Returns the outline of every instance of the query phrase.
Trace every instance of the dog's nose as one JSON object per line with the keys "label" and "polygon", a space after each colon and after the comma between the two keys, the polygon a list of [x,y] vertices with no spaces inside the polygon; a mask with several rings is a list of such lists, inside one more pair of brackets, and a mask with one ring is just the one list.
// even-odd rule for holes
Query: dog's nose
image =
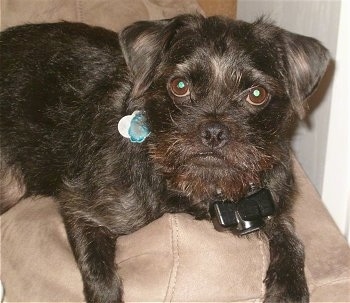
{"label": "dog's nose", "polygon": [[202,142],[205,146],[213,148],[220,148],[224,146],[227,142],[229,138],[229,131],[228,127],[218,122],[208,122],[204,124],[203,124],[200,129],[200,133]]}

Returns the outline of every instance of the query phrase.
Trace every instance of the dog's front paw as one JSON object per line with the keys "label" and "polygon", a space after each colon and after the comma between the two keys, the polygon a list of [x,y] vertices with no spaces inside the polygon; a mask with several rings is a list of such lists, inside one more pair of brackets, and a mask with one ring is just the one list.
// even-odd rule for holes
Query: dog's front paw
{"label": "dog's front paw", "polygon": [[306,281],[304,277],[298,277],[300,278],[292,277],[287,275],[287,276],[280,280],[276,276],[269,278],[265,278],[266,287],[266,291],[263,303],[305,303],[309,302],[309,294],[307,285]]}
{"label": "dog's front paw", "polygon": [[111,292],[107,293],[96,293],[92,295],[88,295],[88,294],[85,295],[86,299],[86,303],[124,303],[122,296],[120,296],[118,292]]}
{"label": "dog's front paw", "polygon": [[309,301],[309,295],[307,294],[296,294],[283,291],[282,292],[269,294],[265,295],[264,301],[262,302],[267,303],[308,303]]}
{"label": "dog's front paw", "polygon": [[123,291],[122,286],[119,286],[115,284],[113,286],[101,285],[100,283],[96,283],[96,282],[90,285],[89,286],[85,285],[84,290],[86,301],[86,303],[122,303],[124,302],[123,297]]}

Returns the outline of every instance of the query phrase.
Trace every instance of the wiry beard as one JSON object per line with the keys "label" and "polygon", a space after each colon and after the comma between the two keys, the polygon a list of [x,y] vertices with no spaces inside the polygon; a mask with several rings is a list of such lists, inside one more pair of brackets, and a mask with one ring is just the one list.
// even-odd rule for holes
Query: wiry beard
{"label": "wiry beard", "polygon": [[231,148],[218,152],[213,151],[213,157],[209,153],[209,157],[198,155],[197,147],[193,144],[189,144],[188,140],[182,136],[172,139],[169,138],[150,145],[150,154],[160,171],[164,174],[168,181],[169,188],[178,191],[191,198],[192,201],[198,202],[213,199],[219,191],[223,197],[235,201],[246,195],[252,184],[260,186],[265,172],[272,168],[276,161],[272,156],[268,154],[258,147],[237,142],[232,144]]}

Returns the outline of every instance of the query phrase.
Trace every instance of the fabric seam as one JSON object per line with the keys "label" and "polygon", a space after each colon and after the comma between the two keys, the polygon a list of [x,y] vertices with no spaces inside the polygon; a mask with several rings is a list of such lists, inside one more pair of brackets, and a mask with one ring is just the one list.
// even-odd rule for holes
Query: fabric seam
{"label": "fabric seam", "polygon": [[179,233],[178,220],[176,214],[169,216],[169,220],[171,227],[171,236],[172,248],[173,260],[173,264],[170,275],[167,289],[164,301],[165,303],[168,299],[171,303],[174,297],[177,280],[178,269],[179,265]]}
{"label": "fabric seam", "polygon": [[81,0],[76,0],[76,11],[77,21],[79,22],[83,22],[84,17],[83,14],[83,10]]}
{"label": "fabric seam", "polygon": [[259,244],[259,250],[261,254],[262,258],[262,262],[261,279],[261,292],[260,299],[263,299],[265,294],[265,286],[264,282],[265,276],[265,271],[267,268],[267,262],[266,257],[264,253],[264,249],[265,245],[263,242],[263,241],[260,237],[258,238]]}

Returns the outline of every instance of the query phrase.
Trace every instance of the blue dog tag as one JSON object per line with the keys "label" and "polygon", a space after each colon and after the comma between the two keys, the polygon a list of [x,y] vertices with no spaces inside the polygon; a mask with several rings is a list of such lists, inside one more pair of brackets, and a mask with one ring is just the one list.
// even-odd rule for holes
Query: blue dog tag
{"label": "blue dog tag", "polygon": [[144,115],[143,115],[141,111],[136,111],[129,115],[125,116],[119,121],[118,126],[118,130],[121,135],[126,138],[130,139],[131,142],[136,143],[142,143],[150,134],[150,132],[146,124],[146,120]]}

